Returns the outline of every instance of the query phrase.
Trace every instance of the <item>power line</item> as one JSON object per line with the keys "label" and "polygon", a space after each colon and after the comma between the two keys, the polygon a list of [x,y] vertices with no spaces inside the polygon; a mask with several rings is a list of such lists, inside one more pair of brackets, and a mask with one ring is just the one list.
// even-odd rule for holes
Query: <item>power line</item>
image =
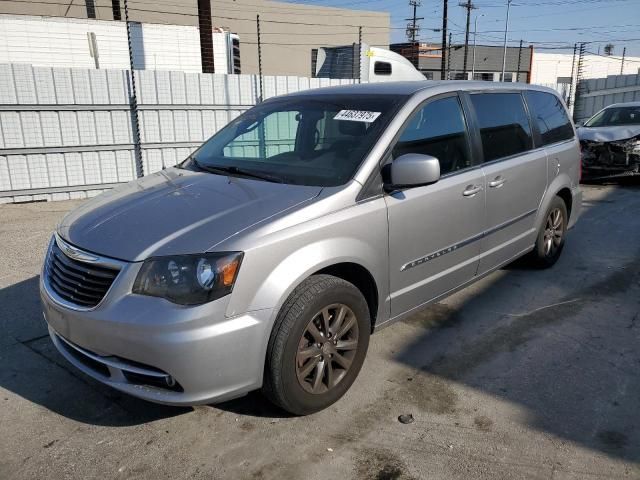
{"label": "power line", "polygon": [[626,63],[640,63],[640,60],[631,60],[627,57],[621,57],[623,58],[613,56],[611,55],[605,55],[590,51],[586,50],[585,51],[585,52],[591,55],[599,56],[600,57],[612,59],[620,61],[624,61]]}
{"label": "power line", "polygon": [[[184,12],[184,5],[170,4],[163,4],[166,6],[179,8],[183,11],[173,11],[152,9],[136,8],[130,7],[129,11],[175,15],[186,17],[198,17],[197,13],[190,13]],[[286,24],[308,25],[329,26],[348,26],[357,28],[360,25],[346,24],[312,23],[304,22],[268,20],[263,20],[263,22]],[[6,3],[23,3],[44,5],[53,6],[67,6],[66,3],[53,2],[38,0],[0,0]],[[215,15],[215,8],[212,17],[229,20],[233,20],[255,22],[254,18],[247,18]],[[391,29],[394,27],[382,26],[369,26],[366,28],[375,29]],[[151,2],[135,2],[152,5],[150,4],[158,5]],[[334,18],[336,14],[326,14]],[[233,11],[237,11],[236,7]],[[280,16],[282,13],[278,13]]]}
{"label": "power line", "polygon": [[[290,12],[291,7],[250,3],[244,1],[240,4],[233,1],[217,0],[213,0],[212,3],[214,10],[229,10],[237,12],[239,7],[248,6],[255,7],[256,10],[262,13],[268,13],[274,11],[279,15],[297,15],[308,16],[310,11],[324,12],[326,13],[313,13],[317,16],[329,16],[334,17],[340,12],[334,12],[328,13],[327,9],[346,10],[352,10],[354,16],[363,17],[375,17],[379,18],[383,16],[385,12],[377,13],[372,13],[372,11],[341,8],[337,6],[321,6],[315,7],[302,3],[295,3],[296,6],[302,6],[307,13]],[[182,9],[188,8],[192,9],[196,8],[190,5],[161,2],[156,2],[136,0],[135,4],[143,4],[163,7],[170,6]],[[233,6],[234,8],[219,7],[220,4]],[[372,0],[375,1],[387,1],[385,0]],[[12,0],[2,0],[6,2]]]}

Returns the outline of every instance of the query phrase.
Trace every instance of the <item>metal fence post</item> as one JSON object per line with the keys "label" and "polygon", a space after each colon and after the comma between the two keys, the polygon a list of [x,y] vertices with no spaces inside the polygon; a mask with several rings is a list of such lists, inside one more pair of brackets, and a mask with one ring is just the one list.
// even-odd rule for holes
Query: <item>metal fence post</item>
{"label": "metal fence post", "polygon": [[452,39],[452,35],[453,34],[449,33],[449,40],[447,48],[447,66],[446,79],[450,81],[451,65],[451,51]]}
{"label": "metal fence post", "polygon": [[516,75],[516,82],[519,82],[519,77],[520,73],[522,56],[523,40],[521,39],[519,44],[518,59]]}
{"label": "metal fence post", "polygon": [[263,102],[263,82],[262,65],[261,44],[260,21],[260,17],[259,13],[256,17],[257,37],[258,59],[259,88],[259,97],[258,102]]}
{"label": "metal fence post", "polygon": [[575,70],[575,62],[577,50],[577,43],[574,43],[573,55],[572,60],[571,75],[567,100],[567,107],[571,110],[573,103],[573,90]]}
{"label": "metal fence post", "polygon": [[131,31],[128,10],[128,1],[124,0],[124,7],[130,66],[130,76],[129,80],[130,84],[130,106],[132,127],[135,165],[136,167],[136,176],[139,178],[144,176],[144,168],[142,158],[141,140],[139,124],[138,107],[136,87],[134,67],[133,50],[131,38]]}
{"label": "metal fence post", "polygon": [[359,44],[358,53],[358,83],[361,83],[362,71],[362,53],[363,55],[362,48],[362,26],[358,26],[358,46]]}
{"label": "metal fence post", "polygon": [[580,120],[582,111],[582,106],[581,97],[585,86],[581,83],[584,71],[584,58],[586,51],[586,43],[582,41],[579,45],[579,53],[577,66],[576,73],[576,88],[574,105],[573,116],[574,122]]}

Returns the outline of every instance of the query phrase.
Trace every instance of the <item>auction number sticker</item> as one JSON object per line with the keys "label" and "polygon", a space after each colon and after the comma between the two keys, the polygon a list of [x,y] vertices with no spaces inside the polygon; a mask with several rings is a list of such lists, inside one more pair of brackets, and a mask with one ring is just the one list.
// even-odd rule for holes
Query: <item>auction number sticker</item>
{"label": "auction number sticker", "polygon": [[367,123],[371,123],[375,121],[382,112],[361,111],[353,110],[341,110],[332,118],[335,120],[342,120],[363,122]]}

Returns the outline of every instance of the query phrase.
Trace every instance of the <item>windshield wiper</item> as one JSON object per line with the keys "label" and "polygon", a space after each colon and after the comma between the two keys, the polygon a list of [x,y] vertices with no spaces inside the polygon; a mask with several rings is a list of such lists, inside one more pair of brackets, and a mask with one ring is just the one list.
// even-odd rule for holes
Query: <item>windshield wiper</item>
{"label": "windshield wiper", "polygon": [[197,168],[210,173],[219,174],[230,174],[234,176],[241,176],[259,179],[275,183],[284,183],[283,179],[269,174],[242,168],[235,166],[209,165],[203,164],[194,159],[191,160]]}

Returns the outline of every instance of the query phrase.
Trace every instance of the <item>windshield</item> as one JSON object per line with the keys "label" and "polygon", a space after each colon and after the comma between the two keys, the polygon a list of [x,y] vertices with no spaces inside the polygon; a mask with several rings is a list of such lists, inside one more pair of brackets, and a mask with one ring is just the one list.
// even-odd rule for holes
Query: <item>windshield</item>
{"label": "windshield", "polygon": [[231,122],[207,141],[185,161],[182,166],[197,168],[214,173],[249,177],[269,181],[312,186],[337,186],[345,183],[352,178],[357,169],[403,101],[403,97],[392,95],[318,95],[314,97],[300,96],[271,100],[252,108]]}
{"label": "windshield", "polygon": [[584,127],[601,127],[612,126],[635,125],[640,125],[640,106],[629,106],[627,107],[618,107],[606,108],[595,115],[585,123]]}

